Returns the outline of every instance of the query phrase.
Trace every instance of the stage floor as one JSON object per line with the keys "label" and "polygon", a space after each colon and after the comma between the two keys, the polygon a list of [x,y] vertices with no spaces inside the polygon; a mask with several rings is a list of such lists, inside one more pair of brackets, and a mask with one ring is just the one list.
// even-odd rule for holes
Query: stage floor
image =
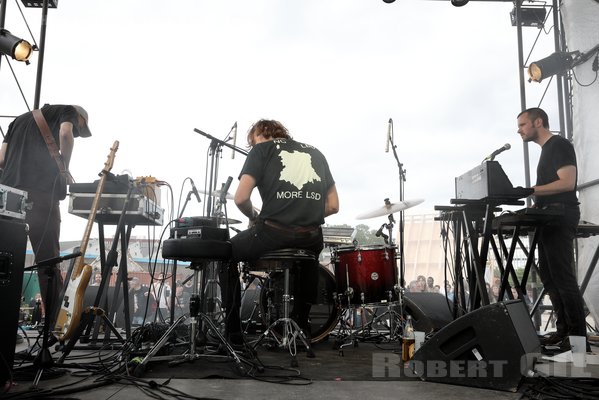
{"label": "stage floor", "polygon": [[[186,361],[169,365],[169,361],[183,359],[177,355],[188,350],[190,345],[174,340],[160,352],[138,369],[139,362],[152,346],[151,342],[138,349],[140,358],[126,366],[126,361],[131,360],[135,351],[125,358],[122,346],[115,344],[108,346],[78,344],[61,365],[44,370],[37,389],[32,389],[37,368],[32,365],[31,358],[24,357],[29,347],[27,341],[17,345],[14,373],[15,381],[9,391],[0,396],[9,399],[39,398],[104,399],[123,400],[133,398],[173,398],[187,395],[198,398],[235,399],[297,399],[315,398],[342,399],[367,397],[371,399],[408,398],[415,400],[437,398],[446,400],[472,398],[515,399],[532,397],[521,397],[524,392],[542,383],[544,390],[552,391],[552,382],[562,376],[566,384],[578,387],[599,378],[599,366],[589,363],[586,368],[574,368],[571,363],[542,361],[534,369],[551,378],[522,378],[517,392],[499,391],[465,385],[457,379],[455,384],[438,383],[421,380],[403,366],[398,342],[375,337],[362,336],[359,341],[338,340],[334,330],[329,337],[313,346],[316,357],[308,358],[302,347],[297,350],[298,367],[291,367],[291,356],[286,349],[270,349],[262,345],[258,346],[255,352],[238,352],[241,363],[225,355],[200,355],[192,362]],[[37,339],[38,331],[27,331],[30,346]],[[50,352],[55,363],[63,353],[53,347]],[[257,335],[248,335],[247,340],[257,339]]]}

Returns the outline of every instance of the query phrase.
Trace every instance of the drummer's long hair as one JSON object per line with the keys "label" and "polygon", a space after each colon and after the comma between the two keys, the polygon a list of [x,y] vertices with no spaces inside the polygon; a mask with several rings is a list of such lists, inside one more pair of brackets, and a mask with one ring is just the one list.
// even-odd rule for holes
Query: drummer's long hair
{"label": "drummer's long hair", "polygon": [[252,138],[255,132],[259,136],[263,136],[267,139],[273,138],[274,139],[279,138],[292,139],[292,138],[287,129],[283,124],[275,120],[271,120],[261,119],[255,123],[250,127],[248,131],[247,138],[248,147],[253,147]]}

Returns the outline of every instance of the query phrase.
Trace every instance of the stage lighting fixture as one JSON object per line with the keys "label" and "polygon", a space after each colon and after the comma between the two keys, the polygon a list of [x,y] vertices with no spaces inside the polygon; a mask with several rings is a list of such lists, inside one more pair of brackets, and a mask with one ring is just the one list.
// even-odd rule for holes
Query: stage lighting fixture
{"label": "stage lighting fixture", "polygon": [[579,52],[557,52],[545,58],[530,64],[528,69],[529,81],[541,82],[544,79],[553,75],[562,73],[573,67],[576,58],[579,54]]}
{"label": "stage lighting fixture", "polygon": [[0,29],[0,53],[8,55],[14,59],[18,61],[24,61],[27,63],[33,52],[33,48],[30,43],[11,34],[8,30],[4,29]]}
{"label": "stage lighting fixture", "polygon": [[[24,6],[28,8],[43,8],[43,1],[41,0],[21,0]],[[48,0],[48,8],[57,8],[57,6],[58,0]]]}
{"label": "stage lighting fixture", "polygon": [[454,6],[459,7],[466,5],[469,1],[470,0],[451,0],[451,4]]}
{"label": "stage lighting fixture", "polygon": [[[539,7],[522,7],[520,15],[520,22],[522,26],[542,28],[543,27],[546,15],[546,10],[544,6]],[[514,7],[510,13],[511,22],[512,26],[516,26],[516,8]]]}
{"label": "stage lighting fixture", "polygon": [[[586,52],[583,53],[579,51],[567,52],[557,52],[541,60],[531,63],[528,69],[529,81],[541,82],[541,80],[556,74],[560,74],[584,63],[594,56],[598,58],[599,50],[599,44]],[[593,64],[593,71],[597,71],[598,67],[596,68]]]}

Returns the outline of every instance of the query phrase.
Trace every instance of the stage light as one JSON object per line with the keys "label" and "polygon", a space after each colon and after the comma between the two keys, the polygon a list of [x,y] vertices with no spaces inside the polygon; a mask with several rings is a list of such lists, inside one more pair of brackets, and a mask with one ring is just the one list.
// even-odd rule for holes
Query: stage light
{"label": "stage light", "polygon": [[390,4],[388,3],[392,3],[396,0],[383,0],[384,2]]}
{"label": "stage light", "polygon": [[460,7],[465,5],[470,1],[468,0],[451,0],[451,4],[456,7]]}
{"label": "stage light", "polygon": [[4,29],[0,29],[0,53],[8,55],[14,59],[18,61],[24,61],[27,63],[33,52],[33,48],[30,43],[11,34],[8,30]]}
{"label": "stage light", "polygon": [[530,64],[528,69],[529,81],[541,82],[544,79],[553,75],[562,73],[568,70],[574,66],[575,59],[579,54],[579,52],[557,52],[545,58]]}
{"label": "stage light", "polygon": [[[21,0],[24,6],[28,8],[42,8],[43,6],[43,1],[41,0]],[[57,8],[57,6],[58,0],[48,0],[48,8]]]}
{"label": "stage light", "polygon": [[[599,52],[599,44],[586,52],[582,53],[580,51],[566,52],[557,52],[541,60],[531,63],[528,69],[529,81],[541,82],[541,80],[556,74],[561,74],[571,69],[584,63],[594,56],[596,57]],[[597,71],[593,63],[593,71]]]}
{"label": "stage light", "polygon": [[[539,28],[539,29],[543,27],[546,15],[546,10],[544,6],[538,7],[530,6],[532,7],[521,7],[520,18],[520,22],[521,26],[535,27]],[[510,13],[511,22],[512,26],[516,26],[516,8],[514,7]]]}

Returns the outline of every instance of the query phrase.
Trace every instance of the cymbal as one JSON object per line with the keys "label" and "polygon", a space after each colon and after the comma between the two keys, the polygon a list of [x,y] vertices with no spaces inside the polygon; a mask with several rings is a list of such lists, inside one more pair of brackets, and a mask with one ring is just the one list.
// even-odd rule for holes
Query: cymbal
{"label": "cymbal", "polygon": [[[200,189],[198,189],[198,192],[204,194],[209,195],[215,197],[220,197],[221,195],[221,190],[217,190],[210,192]],[[234,195],[228,192],[227,191],[225,198],[231,200],[235,199],[234,198]]]}
{"label": "cymbal", "polygon": [[420,204],[425,201],[422,199],[413,199],[411,200],[406,200],[393,203],[390,202],[381,207],[359,215],[355,219],[367,219],[392,214],[396,212],[402,211]]}

